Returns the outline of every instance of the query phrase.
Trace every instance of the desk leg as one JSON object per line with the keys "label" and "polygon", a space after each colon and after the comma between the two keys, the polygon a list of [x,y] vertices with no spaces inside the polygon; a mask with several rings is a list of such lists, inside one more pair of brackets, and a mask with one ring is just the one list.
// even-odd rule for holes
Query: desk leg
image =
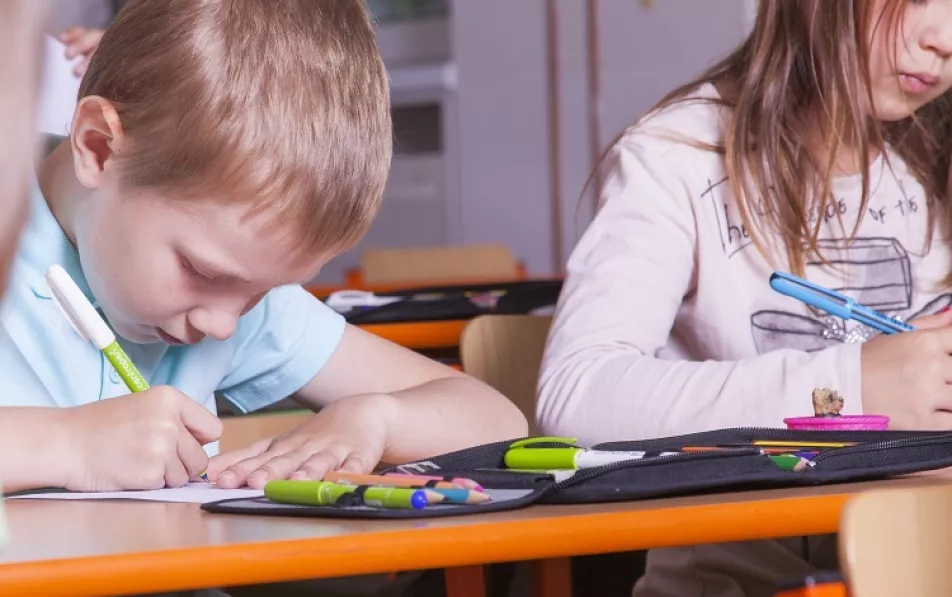
{"label": "desk leg", "polygon": [[446,587],[447,597],[487,597],[485,571],[483,566],[479,565],[469,566],[452,568],[448,568],[444,571]]}
{"label": "desk leg", "polygon": [[572,587],[571,558],[565,557],[540,560],[530,562],[531,571],[532,597],[571,597],[573,592]]}

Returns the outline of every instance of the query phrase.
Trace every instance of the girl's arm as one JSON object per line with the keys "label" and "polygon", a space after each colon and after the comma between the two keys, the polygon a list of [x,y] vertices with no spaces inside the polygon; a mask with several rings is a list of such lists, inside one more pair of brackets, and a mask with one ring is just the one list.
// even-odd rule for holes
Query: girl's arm
{"label": "girl's arm", "polygon": [[[783,426],[782,418],[796,414],[812,414],[810,393],[817,387],[837,388],[846,398],[846,408],[855,413],[860,407],[860,344],[846,344],[814,353],[785,349],[742,360],[695,362],[664,357],[677,313],[697,284],[697,251],[722,250],[721,244],[699,246],[697,229],[700,224],[691,203],[702,200],[682,181],[698,177],[696,160],[676,158],[650,153],[629,138],[611,154],[616,161],[604,185],[603,207],[573,253],[548,342],[539,383],[538,419],[544,434],[577,437],[586,442],[654,437],[713,428],[737,426]],[[692,336],[704,338],[716,350],[719,332],[713,323],[697,319]],[[748,317],[731,333],[751,335]],[[706,284],[719,272],[704,271]],[[706,335],[702,327],[710,323],[712,331]]]}

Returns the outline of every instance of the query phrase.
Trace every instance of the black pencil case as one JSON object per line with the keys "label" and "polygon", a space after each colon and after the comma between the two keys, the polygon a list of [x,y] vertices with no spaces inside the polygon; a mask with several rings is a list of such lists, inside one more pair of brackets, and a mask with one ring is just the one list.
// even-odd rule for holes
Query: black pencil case
{"label": "black pencil case", "polygon": [[[472,285],[464,287],[456,286],[438,286],[418,288],[399,292],[377,293],[380,297],[401,297],[405,300],[365,309],[353,309],[343,315],[349,323],[356,324],[392,323],[418,321],[465,320],[485,314],[525,314],[542,307],[554,306],[562,287],[562,280],[540,280],[493,284]],[[481,300],[479,296],[486,297],[496,297],[491,300]]]}
{"label": "black pencil case", "polygon": [[[765,428],[733,428],[672,437],[600,444],[589,448],[605,451],[643,451],[648,456],[577,471],[566,479],[555,474],[518,472],[505,469],[504,456],[516,440],[483,445],[385,469],[383,473],[403,473],[445,477],[465,477],[482,484],[494,499],[482,505],[437,505],[418,510],[381,509],[365,507],[319,507],[276,504],[264,498],[228,500],[202,505],[208,512],[295,516],[390,519],[438,517],[517,509],[532,504],[576,504],[636,500],[730,491],[806,486],[880,479],[952,466],[952,432],[856,431],[806,431]],[[757,440],[778,441],[852,443],[856,445],[821,451],[812,461],[812,465],[801,471],[784,470],[753,445],[708,452],[684,452],[673,455],[655,455],[692,446],[748,445]],[[567,441],[549,440],[522,449],[574,446]]]}

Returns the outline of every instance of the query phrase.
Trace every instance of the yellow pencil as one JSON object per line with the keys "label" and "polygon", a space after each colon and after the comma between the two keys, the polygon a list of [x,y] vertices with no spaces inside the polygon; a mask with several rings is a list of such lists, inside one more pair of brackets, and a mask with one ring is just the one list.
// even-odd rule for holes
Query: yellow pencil
{"label": "yellow pencil", "polygon": [[853,442],[829,442],[797,441],[783,441],[761,440],[753,441],[753,445],[758,446],[791,447],[813,447],[840,448],[857,445]]}

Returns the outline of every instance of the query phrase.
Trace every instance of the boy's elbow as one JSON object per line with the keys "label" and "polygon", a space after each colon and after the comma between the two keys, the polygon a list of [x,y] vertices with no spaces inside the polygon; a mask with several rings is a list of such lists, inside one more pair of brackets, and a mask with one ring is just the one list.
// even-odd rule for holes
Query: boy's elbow
{"label": "boy's elbow", "polygon": [[529,435],[529,428],[527,416],[510,400],[504,399],[494,423],[499,426],[499,432],[503,437],[500,439],[508,439],[525,437]]}
{"label": "boy's elbow", "polygon": [[481,437],[480,442],[501,441],[528,436],[529,428],[527,417],[516,403],[511,400],[488,384],[475,378],[469,378],[467,383],[471,384],[467,399],[473,407],[467,409],[469,417],[476,417],[475,422],[472,418],[468,419],[472,429],[477,430]]}

